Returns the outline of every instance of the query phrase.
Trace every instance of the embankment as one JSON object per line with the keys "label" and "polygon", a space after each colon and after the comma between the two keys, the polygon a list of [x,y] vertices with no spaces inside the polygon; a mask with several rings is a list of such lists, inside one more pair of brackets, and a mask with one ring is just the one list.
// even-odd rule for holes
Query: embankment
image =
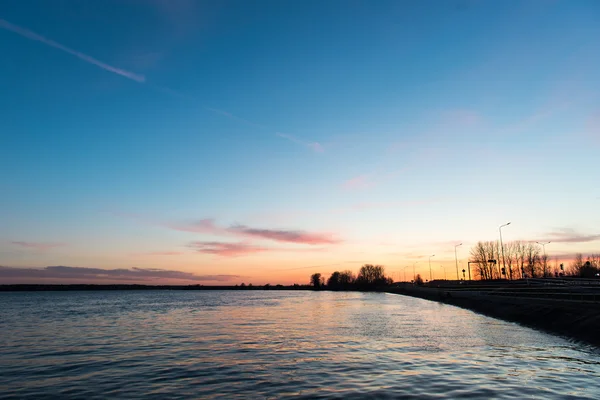
{"label": "embankment", "polygon": [[600,303],[594,302],[497,296],[474,291],[451,291],[444,289],[408,286],[385,290],[386,292],[411,296],[444,303],[464,308],[492,317],[519,323],[523,325],[589,343],[600,347]]}

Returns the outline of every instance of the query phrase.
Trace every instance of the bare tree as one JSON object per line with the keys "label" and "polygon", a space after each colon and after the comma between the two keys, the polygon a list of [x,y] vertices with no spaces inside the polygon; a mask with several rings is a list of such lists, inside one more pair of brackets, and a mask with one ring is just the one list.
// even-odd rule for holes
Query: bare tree
{"label": "bare tree", "polygon": [[527,243],[524,248],[526,265],[525,269],[528,277],[533,278],[539,275],[540,253],[539,247],[534,243]]}
{"label": "bare tree", "polygon": [[583,256],[580,252],[575,255],[575,258],[571,264],[570,263],[568,274],[572,276],[579,276],[581,275],[581,271],[584,265]]}
{"label": "bare tree", "polygon": [[[506,266],[506,277],[511,280],[514,279],[515,273],[514,269],[516,262],[516,242],[509,242],[504,245],[504,255]],[[515,275],[518,276],[518,274]]]}
{"label": "bare tree", "polygon": [[469,262],[476,264],[476,266],[474,271],[476,276],[483,280],[493,279],[498,275],[496,265],[489,260],[498,260],[497,256],[498,252],[498,242],[494,241],[490,241],[482,242],[480,241],[471,249]]}
{"label": "bare tree", "polygon": [[542,254],[539,258],[540,258],[540,264],[542,277],[545,278],[549,276],[548,260],[548,256],[546,254]]}
{"label": "bare tree", "polygon": [[525,271],[526,249],[526,244],[521,241],[514,241],[515,251],[515,262],[518,276],[523,279]]}

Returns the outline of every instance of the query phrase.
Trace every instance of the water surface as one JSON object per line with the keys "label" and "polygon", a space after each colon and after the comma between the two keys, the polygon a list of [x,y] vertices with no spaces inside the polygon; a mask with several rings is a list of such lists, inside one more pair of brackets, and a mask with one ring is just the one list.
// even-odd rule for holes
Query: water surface
{"label": "water surface", "polygon": [[285,291],[109,291],[105,292],[56,292],[0,293],[0,398],[219,398],[366,398],[562,398],[600,399],[600,352],[595,348],[446,305],[420,299],[388,294]]}

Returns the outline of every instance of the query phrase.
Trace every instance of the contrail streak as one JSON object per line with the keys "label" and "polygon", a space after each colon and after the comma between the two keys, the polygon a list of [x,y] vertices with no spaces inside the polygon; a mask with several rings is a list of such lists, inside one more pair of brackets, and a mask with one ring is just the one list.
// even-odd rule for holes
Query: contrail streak
{"label": "contrail streak", "polygon": [[145,76],[137,74],[121,69],[112,66],[102,62],[92,57],[69,48],[52,40],[46,38],[30,30],[20,27],[0,18],[0,28],[13,32],[31,40],[38,41],[52,47],[56,48],[74,56],[86,62],[97,66],[103,69],[141,83],[145,82]]}

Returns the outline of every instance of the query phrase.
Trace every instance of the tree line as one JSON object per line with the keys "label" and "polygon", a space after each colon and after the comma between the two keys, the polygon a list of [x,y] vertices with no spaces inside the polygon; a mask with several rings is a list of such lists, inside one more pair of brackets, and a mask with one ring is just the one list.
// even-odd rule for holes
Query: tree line
{"label": "tree line", "polygon": [[384,266],[380,265],[365,264],[360,269],[356,276],[351,270],[340,271],[336,271],[331,274],[327,280],[321,273],[315,273],[310,276],[310,284],[316,289],[341,290],[368,290],[393,284],[393,278],[385,276],[385,270]]}
{"label": "tree line", "polygon": [[522,241],[505,242],[501,248],[499,241],[480,241],[471,249],[469,262],[472,266],[471,270],[477,278],[484,280],[497,279],[510,279],[556,277],[571,276],[571,277],[596,278],[600,272],[600,254],[591,254],[585,260],[582,254],[576,254],[575,259],[567,265],[559,264],[557,257],[550,261],[548,256],[542,252],[540,246],[535,243]]}

